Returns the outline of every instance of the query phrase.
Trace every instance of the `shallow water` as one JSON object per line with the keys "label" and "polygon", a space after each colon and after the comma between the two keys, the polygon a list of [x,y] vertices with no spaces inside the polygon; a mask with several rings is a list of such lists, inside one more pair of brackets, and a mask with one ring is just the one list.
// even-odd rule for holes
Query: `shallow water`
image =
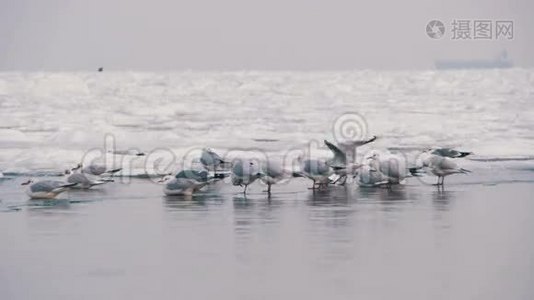
{"label": "shallow water", "polygon": [[[273,187],[274,193],[270,198],[261,191],[266,188],[258,183],[251,186],[249,195],[244,198],[239,189],[221,182],[194,197],[164,197],[161,186],[144,179],[134,179],[128,184],[114,183],[87,191],[69,191],[53,202],[27,200],[18,186],[20,178],[1,182],[4,211],[0,215],[0,291],[3,299],[76,299],[83,298],[106,299],[210,299],[326,299],[531,299],[534,295],[534,242],[531,231],[534,225],[532,196],[534,183],[515,181],[500,184],[470,177],[471,183],[450,177],[444,191],[410,178],[406,185],[390,188],[364,188],[335,186],[326,191],[308,191],[309,182],[297,178],[289,184]],[[532,175],[519,177],[533,181]]]}

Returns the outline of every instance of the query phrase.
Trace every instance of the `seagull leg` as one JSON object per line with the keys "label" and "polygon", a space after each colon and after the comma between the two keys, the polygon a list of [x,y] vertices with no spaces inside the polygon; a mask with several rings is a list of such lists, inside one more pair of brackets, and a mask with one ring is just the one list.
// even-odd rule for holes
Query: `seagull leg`
{"label": "seagull leg", "polygon": [[244,194],[246,194],[247,189],[248,185],[245,185],[245,187],[243,193]]}
{"label": "seagull leg", "polygon": [[269,182],[267,192],[269,194],[271,194],[271,185]]}

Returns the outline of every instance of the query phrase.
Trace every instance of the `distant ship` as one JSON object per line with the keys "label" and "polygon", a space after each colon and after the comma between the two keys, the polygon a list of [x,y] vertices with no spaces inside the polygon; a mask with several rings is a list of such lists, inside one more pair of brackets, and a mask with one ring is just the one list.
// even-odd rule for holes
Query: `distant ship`
{"label": "distant ship", "polygon": [[436,69],[482,69],[505,68],[509,68],[513,67],[513,63],[509,58],[506,50],[501,52],[498,56],[493,59],[489,60],[436,60],[435,65]]}

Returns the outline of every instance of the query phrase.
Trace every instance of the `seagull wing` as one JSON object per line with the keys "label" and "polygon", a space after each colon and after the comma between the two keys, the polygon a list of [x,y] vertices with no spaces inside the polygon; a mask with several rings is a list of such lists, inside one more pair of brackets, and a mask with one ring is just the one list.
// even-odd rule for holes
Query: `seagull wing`
{"label": "seagull wing", "polygon": [[324,140],[324,144],[331,150],[334,155],[334,158],[330,161],[330,165],[335,166],[344,167],[346,164],[346,154],[336,146],[326,140]]}

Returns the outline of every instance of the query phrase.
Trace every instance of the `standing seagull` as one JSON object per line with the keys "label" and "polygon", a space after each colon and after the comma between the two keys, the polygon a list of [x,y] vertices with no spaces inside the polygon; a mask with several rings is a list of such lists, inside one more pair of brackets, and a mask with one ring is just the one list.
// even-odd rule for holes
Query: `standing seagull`
{"label": "standing seagull", "polygon": [[332,168],[324,161],[320,160],[313,160],[304,160],[302,163],[301,172],[296,173],[299,175],[311,179],[313,183],[312,189],[318,188],[326,188],[330,182],[329,177],[334,173]]}
{"label": "standing seagull", "polygon": [[258,165],[253,162],[249,160],[238,160],[232,167],[231,174],[232,184],[236,186],[244,186],[244,190],[243,193],[246,194],[247,187],[257,179],[263,176]]}
{"label": "standing seagull", "polygon": [[388,178],[378,170],[373,167],[369,165],[363,165],[359,171],[358,182],[359,186],[372,187],[386,185],[388,184]]}
{"label": "standing seagull", "polygon": [[268,161],[264,162],[261,167],[261,171],[262,175],[260,179],[268,186],[267,193],[270,194],[271,192],[271,185],[275,184],[287,178],[291,177],[291,173],[283,169],[279,163],[268,160]]}
{"label": "standing seagull", "polygon": [[209,170],[214,170],[212,171],[216,172],[218,167],[222,167],[225,163],[225,161],[216,153],[211,149],[209,148],[203,148],[201,156],[200,161],[204,167],[205,167]]}
{"label": "standing seagull", "polygon": [[385,180],[387,180],[388,184],[398,184],[402,183],[405,178],[408,177],[408,170],[406,167],[405,159],[398,155],[388,154],[382,157],[378,153],[374,153],[369,159],[371,168],[380,172]]}
{"label": "standing seagull", "polygon": [[431,155],[423,161],[424,167],[429,168],[434,175],[438,176],[438,180],[436,185],[444,186],[444,177],[453,174],[466,174],[471,172],[471,171],[459,167],[452,159],[448,157],[444,157],[436,155]]}
{"label": "standing seagull", "polygon": [[25,182],[20,185],[29,185],[29,186],[26,192],[30,198],[35,199],[50,199],[54,198],[61,193],[65,191],[69,188],[76,185],[76,183],[68,183],[60,181],[48,180],[44,180],[33,183],[32,179]]}

